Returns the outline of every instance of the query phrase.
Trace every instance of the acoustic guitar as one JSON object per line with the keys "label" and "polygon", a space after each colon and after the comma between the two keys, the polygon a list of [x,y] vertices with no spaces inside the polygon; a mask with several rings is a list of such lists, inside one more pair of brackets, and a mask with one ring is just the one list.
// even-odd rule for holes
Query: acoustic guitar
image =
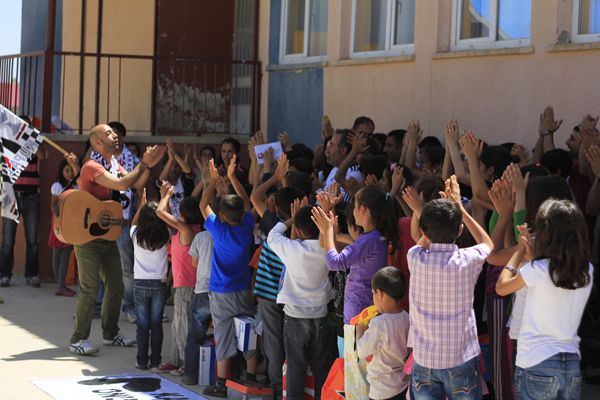
{"label": "acoustic guitar", "polygon": [[123,210],[119,202],[110,200],[106,201],[99,200],[89,193],[85,191],[70,189],[62,193],[53,212],[54,224],[54,232],[58,239],[67,244],[81,245],[96,239],[102,239],[110,241],[114,241],[119,237],[121,230],[128,222],[122,218]]}

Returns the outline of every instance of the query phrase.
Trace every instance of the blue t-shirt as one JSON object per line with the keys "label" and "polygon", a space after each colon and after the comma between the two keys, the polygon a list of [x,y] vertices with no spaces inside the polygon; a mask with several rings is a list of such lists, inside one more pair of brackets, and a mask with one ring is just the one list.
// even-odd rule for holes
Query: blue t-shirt
{"label": "blue t-shirt", "polygon": [[230,293],[249,289],[250,279],[250,271],[248,266],[252,253],[254,220],[251,213],[245,213],[239,225],[231,225],[221,222],[214,213],[206,219],[204,226],[206,230],[210,232],[214,241],[214,245],[209,286],[209,291],[221,293]]}

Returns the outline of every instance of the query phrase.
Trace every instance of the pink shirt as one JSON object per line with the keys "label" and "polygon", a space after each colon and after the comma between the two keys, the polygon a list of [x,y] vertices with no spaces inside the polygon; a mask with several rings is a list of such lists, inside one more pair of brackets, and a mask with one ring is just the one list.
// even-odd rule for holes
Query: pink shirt
{"label": "pink shirt", "polygon": [[[192,257],[188,254],[191,246],[191,244],[185,246],[180,243],[180,233],[179,231],[172,237],[171,244],[171,255],[173,279],[173,288],[184,287],[195,288],[197,268],[192,264]],[[199,232],[200,230],[199,226],[191,226],[195,233]]]}
{"label": "pink shirt", "polygon": [[434,369],[446,369],[458,366],[479,355],[480,349],[478,341],[475,314],[473,309],[474,289],[483,264],[491,250],[485,243],[461,250],[454,244],[440,244],[432,243],[428,250],[418,245],[411,248],[407,255],[408,265],[410,272],[410,291],[409,295],[410,305],[410,327],[407,346],[413,348],[415,362],[424,367]]}

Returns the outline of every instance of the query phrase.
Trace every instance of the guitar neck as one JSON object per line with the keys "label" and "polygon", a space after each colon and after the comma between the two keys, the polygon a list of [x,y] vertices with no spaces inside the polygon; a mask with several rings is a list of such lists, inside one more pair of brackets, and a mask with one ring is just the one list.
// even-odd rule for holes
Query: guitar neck
{"label": "guitar neck", "polygon": [[130,226],[130,221],[127,220],[122,218],[110,218],[110,225],[115,225],[124,227],[129,226]]}

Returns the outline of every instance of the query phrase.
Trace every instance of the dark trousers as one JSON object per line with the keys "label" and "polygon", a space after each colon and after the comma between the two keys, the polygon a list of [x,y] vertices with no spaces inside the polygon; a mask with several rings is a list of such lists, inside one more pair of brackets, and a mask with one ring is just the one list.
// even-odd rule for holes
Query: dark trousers
{"label": "dark trousers", "polygon": [[196,293],[194,296],[194,301],[190,315],[189,327],[185,349],[185,355],[184,360],[185,366],[184,370],[186,376],[194,379],[198,379],[199,367],[199,355],[200,347],[205,340],[211,316],[210,312],[208,291],[205,293]]}
{"label": "dark trousers", "polygon": [[[135,279],[133,287],[137,324],[136,336],[137,342],[137,355],[136,360],[138,365],[147,366],[149,361],[151,366],[158,366],[161,362],[161,356],[163,337],[162,317],[166,300],[166,287],[165,283],[158,280],[153,280]],[[147,354],[150,348],[150,356]]]}
{"label": "dark trousers", "polygon": [[284,344],[287,360],[287,373],[286,377],[287,395],[287,400],[304,400],[304,386],[307,369],[310,365],[315,381],[315,398],[320,399],[321,391],[333,362],[331,347],[335,345],[335,333],[329,324],[326,317],[317,319],[300,319],[284,315]]}
{"label": "dark trousers", "polygon": [[[25,277],[28,278],[39,275],[39,266],[38,253],[39,249],[38,238],[39,202],[39,192],[28,194],[24,192],[15,192],[20,218],[24,224],[26,244],[26,254]],[[17,228],[17,223],[10,219],[2,217],[2,240],[0,260],[0,277],[11,277],[14,264],[14,247]]]}
{"label": "dark trousers", "polygon": [[281,390],[282,380],[282,368],[285,358],[284,342],[283,337],[284,315],[282,307],[275,302],[267,299],[258,298],[258,309],[262,319],[263,327],[263,348],[267,362],[267,368],[268,376],[272,386],[277,390]]}

